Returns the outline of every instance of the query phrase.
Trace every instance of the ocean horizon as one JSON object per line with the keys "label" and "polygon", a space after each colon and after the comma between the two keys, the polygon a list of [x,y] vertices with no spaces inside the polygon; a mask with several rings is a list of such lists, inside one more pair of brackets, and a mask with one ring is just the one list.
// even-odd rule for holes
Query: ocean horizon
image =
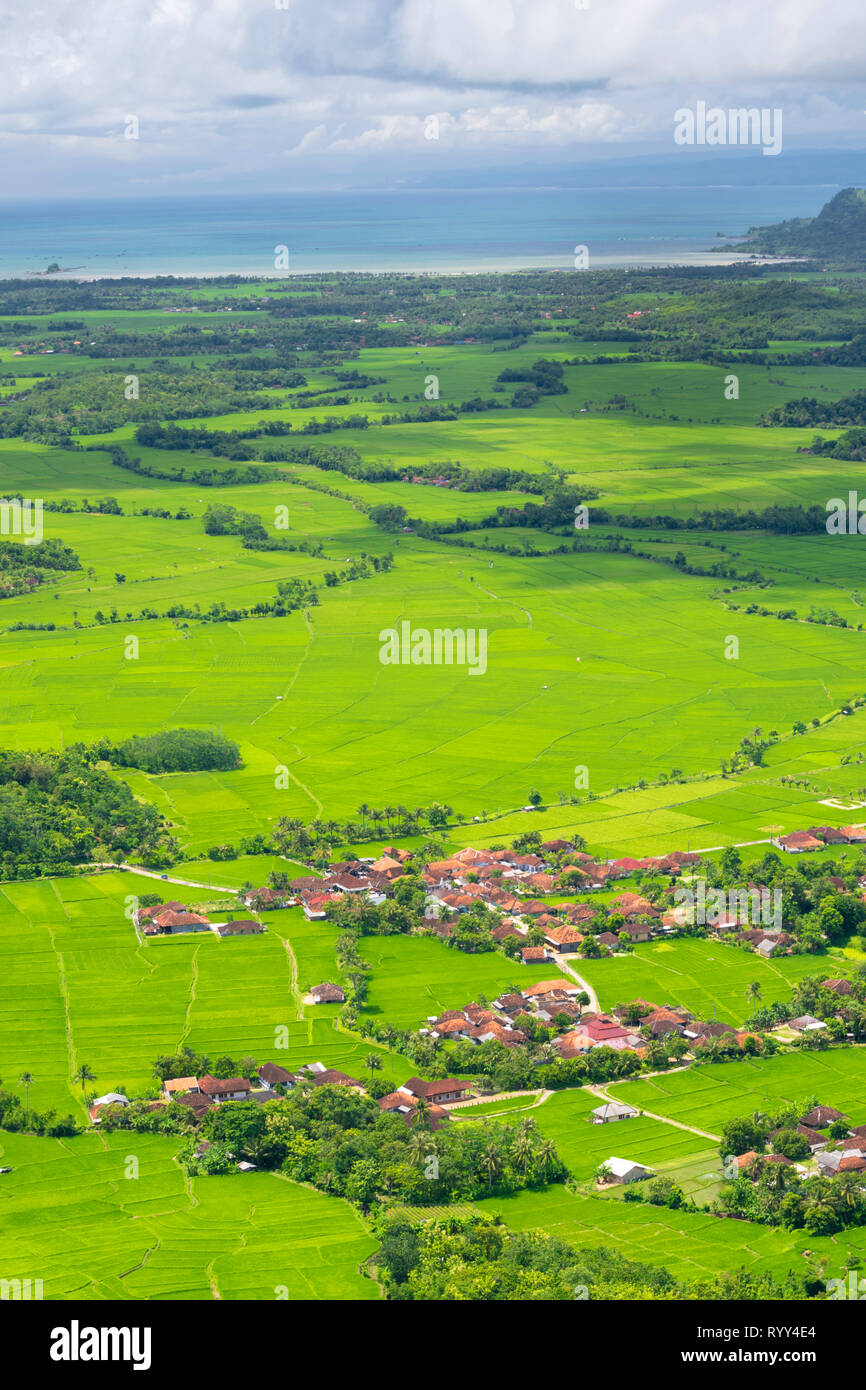
{"label": "ocean horizon", "polygon": [[[266,277],[334,272],[464,273],[574,269],[576,247],[587,247],[589,269],[661,265],[720,265],[738,259],[735,240],[753,226],[816,213],[840,185],[806,183],[791,186],[654,184],[647,187],[412,189],[84,200],[0,203],[0,279],[42,277],[49,264],[62,267],[51,279],[234,275]],[[288,248],[288,266],[275,267],[278,248]]]}

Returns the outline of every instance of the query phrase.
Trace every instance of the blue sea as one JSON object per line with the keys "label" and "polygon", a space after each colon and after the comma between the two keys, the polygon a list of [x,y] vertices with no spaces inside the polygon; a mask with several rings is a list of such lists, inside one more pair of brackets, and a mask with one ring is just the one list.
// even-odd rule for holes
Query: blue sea
{"label": "blue sea", "polygon": [[743,235],[749,226],[815,214],[837,189],[838,184],[683,186],[671,185],[631,186],[404,189],[258,194],[251,196],[196,196],[0,204],[0,278],[32,275],[55,261],[69,278],[111,276],[273,274],[276,247],[288,247],[289,273],[344,271],[463,272],[530,268],[573,269],[575,247],[588,247],[590,268],[667,264],[714,264],[731,258],[736,244],[717,237]]}

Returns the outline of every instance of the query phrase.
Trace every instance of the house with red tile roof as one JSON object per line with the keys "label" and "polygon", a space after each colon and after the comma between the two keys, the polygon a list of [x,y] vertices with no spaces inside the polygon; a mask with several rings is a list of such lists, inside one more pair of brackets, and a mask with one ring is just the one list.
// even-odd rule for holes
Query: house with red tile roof
{"label": "house with red tile roof", "polygon": [[580,993],[581,989],[578,984],[563,977],[552,980],[539,981],[522,991],[523,998],[530,999],[550,994],[563,993],[570,996]]}
{"label": "house with red tile roof", "polygon": [[405,1082],[397,1089],[412,1096],[417,1100],[422,1098],[441,1105],[464,1099],[473,1089],[472,1082],[453,1078],[447,1078],[431,1081],[425,1081],[414,1076]]}
{"label": "house with red tile roof", "polygon": [[790,853],[798,853],[815,851],[823,847],[822,841],[806,831],[800,831],[773,838],[771,842],[784,851]]}
{"label": "house with red tile roof", "polygon": [[330,1003],[340,1003],[345,1002],[345,993],[341,988],[328,981],[312,988],[309,992],[309,997],[314,1004]]}
{"label": "house with red tile roof", "polygon": [[572,925],[561,925],[559,926],[545,928],[545,939],[552,950],[565,954],[571,954],[577,952],[585,937]]}
{"label": "house with red tile roof", "polygon": [[239,1077],[223,1079],[214,1078],[209,1073],[199,1079],[199,1089],[203,1095],[218,1104],[228,1101],[239,1101],[248,1099],[251,1087],[248,1079]]}

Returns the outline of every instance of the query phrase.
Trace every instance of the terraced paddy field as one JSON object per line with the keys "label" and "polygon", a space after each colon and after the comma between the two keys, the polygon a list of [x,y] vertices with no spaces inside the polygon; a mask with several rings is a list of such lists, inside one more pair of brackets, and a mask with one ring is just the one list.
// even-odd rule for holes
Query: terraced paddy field
{"label": "terraced paddy field", "polygon": [[139,1134],[87,1135],[62,1141],[0,1134],[0,1160],[14,1171],[0,1176],[0,1264],[7,1279],[42,1279],[44,1299],[105,1300],[129,1299],[226,1300],[373,1300],[379,1297],[378,1286],[359,1271],[376,1246],[355,1210],[346,1202],[265,1172],[187,1179],[172,1158],[177,1140]]}
{"label": "terraced paddy field", "polygon": [[728,1064],[714,1063],[686,1070],[610,1085],[610,1094],[621,1101],[715,1133],[730,1119],[765,1111],[769,1104],[808,1102],[814,1095],[819,1103],[840,1110],[855,1125],[866,1124],[866,1049],[855,1046],[816,1054],[798,1052]]}
{"label": "terraced paddy field", "polygon": [[603,1124],[590,1123],[591,1111],[604,1103],[603,1098],[585,1089],[558,1092],[526,1113],[531,1116],[541,1134],[555,1142],[559,1154],[577,1181],[591,1188],[598,1167],[611,1156],[634,1160],[653,1170],[654,1174],[671,1178],[698,1202],[706,1202],[716,1195],[722,1176],[718,1147],[708,1138],[645,1116],[630,1120]]}
{"label": "terraced paddy field", "polygon": [[836,1237],[814,1237],[760,1225],[640,1204],[625,1204],[619,1196],[588,1196],[553,1187],[541,1192],[523,1192],[511,1197],[485,1199],[476,1204],[480,1210],[499,1215],[514,1230],[542,1230],[576,1246],[608,1247],[633,1260],[667,1268],[675,1276],[689,1281],[744,1267],[752,1271],[768,1271],[781,1278],[791,1269],[808,1272],[812,1261],[827,1260],[827,1277],[839,1277],[849,1253],[862,1259],[866,1249],[866,1229],[851,1229]]}
{"label": "terraced paddy field", "polygon": [[808,955],[789,956],[767,961],[752,952],[707,939],[681,938],[669,941],[661,940],[635,946],[633,951],[601,960],[581,960],[574,966],[597,992],[603,1011],[641,997],[657,1005],[672,1004],[684,1006],[704,1021],[717,1021],[739,1026],[758,1006],[747,995],[752,981],[761,985],[761,1005],[789,999],[793,985],[802,978],[821,972],[846,976],[851,973],[851,963],[839,952],[831,950],[820,956]]}
{"label": "terraced paddy field", "polygon": [[[403,1080],[412,1072],[409,1061],[334,1028],[338,1006],[302,1006],[293,979],[292,925],[281,919],[292,918],[299,932],[300,989],[334,976],[333,932],[314,934],[299,910],[271,914],[280,927],[258,936],[221,940],[211,933],[139,940],[124,912],[130,893],[140,891],[139,876],[109,873],[88,878],[5,885],[0,903],[0,1075],[9,1081],[28,1070],[35,1078],[29,1094],[35,1109],[52,1107],[84,1117],[80,1088],[70,1080],[83,1063],[95,1073],[97,1094],[125,1086],[132,1092],[155,1086],[152,1069],[155,1058],[186,1045],[213,1058],[222,1055],[279,1061],[291,1069],[314,1060],[358,1076],[370,1051],[382,1056],[382,1076]],[[213,894],[184,888],[182,901],[205,904]],[[288,1028],[289,1049],[280,1046]]]}

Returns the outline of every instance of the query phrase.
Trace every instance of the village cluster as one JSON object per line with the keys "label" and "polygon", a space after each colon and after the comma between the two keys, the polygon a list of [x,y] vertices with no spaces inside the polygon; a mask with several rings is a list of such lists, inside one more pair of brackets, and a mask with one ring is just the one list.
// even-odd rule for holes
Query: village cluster
{"label": "village cluster", "polygon": [[[166,1079],[162,1082],[160,1098],[146,1103],[147,1110],[159,1112],[172,1102],[188,1108],[196,1124],[214,1107],[229,1103],[252,1102],[261,1105],[283,1098],[298,1087],[342,1086],[368,1094],[362,1081],[318,1061],[303,1065],[294,1073],[272,1062],[259,1065],[252,1077],[217,1078],[207,1073]],[[431,1129],[437,1128],[450,1117],[444,1106],[466,1100],[474,1094],[472,1082],[456,1078],[446,1078],[428,1081],[413,1076],[378,1101],[381,1112],[398,1114],[409,1126],[422,1116]],[[90,1104],[90,1118],[95,1125],[134,1103],[121,1092],[109,1092],[95,1098]],[[240,1163],[240,1168],[252,1168],[251,1164]]]}
{"label": "village cluster", "polygon": [[[476,1001],[420,1019],[416,1039],[453,1046],[523,1048],[570,1073],[597,1064],[625,1075],[651,1065],[762,1051],[837,1027],[843,1037],[851,1034],[851,1008],[860,1006],[849,979],[821,980],[819,1018],[810,1013],[761,1025],[760,1032],[698,1017],[682,1006],[637,999],[601,1013],[590,988],[574,969],[575,957],[620,952],[657,937],[679,933],[696,921],[693,891],[673,890],[674,881],[696,883],[697,853],[677,852],[654,858],[624,858],[601,862],[561,838],[541,843],[537,837],[530,849],[461,849],[445,860],[415,861],[413,851],[387,846],[378,858],[333,863],[325,875],[283,879],[284,887],[262,887],[241,893],[242,906],[256,916],[218,922],[176,900],[137,909],[133,919],[143,936],[212,931],[221,938],[262,932],[261,912],[300,906],[309,922],[327,920],[341,900],[353,897],[377,908],[386,903],[402,879],[423,890],[417,928],[456,944],[464,914],[490,916],[489,944],[506,951],[517,965],[550,963],[558,973],[520,988],[514,983],[496,999]],[[267,1103],[299,1087],[345,1086],[366,1094],[370,1085],[316,1061],[293,1072],[269,1062],[247,1077],[186,1076],[165,1081],[154,1110],[174,1101],[188,1108],[197,1123],[212,1107],[233,1101]],[[385,1096],[374,1090],[380,1110],[436,1130],[449,1119],[449,1108],[483,1099],[490,1085],[452,1078],[425,1081],[415,1076]],[[821,1134],[828,1124],[840,1124],[845,1118],[820,1106],[796,1128],[808,1140],[809,1164],[823,1175],[866,1169],[866,1142],[859,1130]],[[701,922],[721,940],[734,941],[767,958],[796,949],[795,938],[775,920],[752,926],[738,909]],[[866,826],[838,829],[822,827],[779,837],[772,843],[786,854],[803,854],[830,844],[866,844]],[[600,1181],[630,1183],[652,1175],[652,1170],[635,1162],[610,1158]],[[670,889],[609,893],[616,881],[640,873],[668,877]],[[310,988],[303,1001],[310,1005],[345,1004],[348,995],[342,986],[327,980]],[[750,1152],[737,1158],[737,1171],[757,1178],[764,1163],[790,1163],[782,1154]],[[636,1117],[635,1108],[607,1099],[588,1116],[593,1124]],[[94,1101],[91,1117],[98,1124],[106,1106],[126,1107],[125,1097],[113,1092]],[[573,899],[605,888],[604,906]],[[768,889],[750,882],[745,892],[760,901]],[[836,892],[846,891],[841,878],[827,880]],[[464,1058],[457,1070],[471,1071]],[[551,902],[559,894],[572,901]],[[614,1064],[611,1054],[627,1054]]]}
{"label": "village cluster", "polygon": [[[814,1167],[821,1176],[828,1177],[849,1172],[863,1172],[866,1168],[866,1125],[850,1127],[846,1116],[839,1111],[825,1105],[817,1105],[804,1114],[793,1131],[804,1138],[809,1150],[810,1160],[798,1163],[777,1152],[768,1153],[752,1149],[736,1157],[736,1171],[750,1177],[757,1177],[765,1164],[779,1165],[798,1168],[802,1176],[808,1176],[814,1160]],[[768,1133],[767,1140],[771,1144],[780,1139],[785,1130],[777,1129]]]}

